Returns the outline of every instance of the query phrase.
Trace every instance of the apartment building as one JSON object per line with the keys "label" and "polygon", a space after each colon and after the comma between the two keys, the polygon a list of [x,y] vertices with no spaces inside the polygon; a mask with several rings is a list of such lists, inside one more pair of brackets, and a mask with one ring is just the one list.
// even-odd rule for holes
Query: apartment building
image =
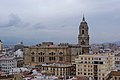
{"label": "apartment building", "polygon": [[17,67],[17,63],[16,59],[13,58],[15,57],[9,56],[5,56],[7,55],[0,57],[0,70],[5,73],[9,73],[9,72],[12,68],[16,68]]}
{"label": "apartment building", "polygon": [[80,55],[75,59],[75,63],[73,64],[76,64],[76,76],[88,77],[89,78],[93,80],[106,80],[109,76],[110,72],[115,69],[115,59],[113,54],[111,53],[103,53],[99,54],[86,54]]}

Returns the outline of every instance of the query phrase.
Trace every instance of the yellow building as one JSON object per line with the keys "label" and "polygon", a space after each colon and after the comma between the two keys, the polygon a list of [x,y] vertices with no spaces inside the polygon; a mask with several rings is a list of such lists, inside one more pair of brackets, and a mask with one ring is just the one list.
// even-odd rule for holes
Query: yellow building
{"label": "yellow building", "polygon": [[106,80],[108,78],[111,71],[114,70],[115,64],[115,59],[113,54],[109,53],[103,53],[99,54],[87,54],[79,55],[75,60],[74,64],[76,64],[76,76],[79,76],[91,78],[93,80]]}

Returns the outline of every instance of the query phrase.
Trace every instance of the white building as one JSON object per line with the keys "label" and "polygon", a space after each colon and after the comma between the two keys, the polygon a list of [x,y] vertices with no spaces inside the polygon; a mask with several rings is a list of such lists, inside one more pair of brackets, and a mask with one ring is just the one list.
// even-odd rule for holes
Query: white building
{"label": "white building", "polygon": [[14,57],[19,57],[23,58],[23,51],[20,49],[19,49],[13,53],[15,54],[13,55],[17,55]]}
{"label": "white building", "polygon": [[1,57],[0,58],[0,67],[1,71],[5,73],[9,73],[9,72],[12,68],[16,68],[17,66],[17,61],[13,58],[15,57],[7,56],[6,55]]}
{"label": "white building", "polygon": [[20,68],[12,68],[9,72],[9,74],[12,74],[21,73],[25,71],[30,71],[26,68],[22,67]]}

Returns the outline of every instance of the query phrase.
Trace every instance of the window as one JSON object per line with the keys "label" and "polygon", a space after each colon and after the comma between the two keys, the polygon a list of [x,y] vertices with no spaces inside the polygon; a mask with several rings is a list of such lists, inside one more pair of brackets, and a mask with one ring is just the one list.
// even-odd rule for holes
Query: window
{"label": "window", "polygon": [[38,53],[39,55],[41,54],[39,53]]}
{"label": "window", "polygon": [[39,62],[42,62],[40,60],[41,58],[39,56]]}
{"label": "window", "polygon": [[103,64],[103,62],[99,62],[99,64]]}
{"label": "window", "polygon": [[43,58],[43,63],[44,61],[44,56]]}
{"label": "window", "polygon": [[34,57],[31,57],[31,61],[34,62]]}
{"label": "window", "polygon": [[86,75],[86,73],[83,74]]}
{"label": "window", "polygon": [[61,52],[58,54],[62,55],[64,53]]}
{"label": "window", "polygon": [[55,56],[54,59],[55,61]]}
{"label": "window", "polygon": [[51,61],[51,57],[49,57],[49,61]]}
{"label": "window", "polygon": [[82,40],[81,45],[85,45],[85,42],[83,41]]}
{"label": "window", "polygon": [[94,64],[98,64],[99,62],[98,61],[94,61]]}
{"label": "window", "polygon": [[52,57],[52,60],[54,60],[54,57]]}
{"label": "window", "polygon": [[82,34],[84,34],[84,30],[82,30]]}
{"label": "window", "polygon": [[51,54],[53,55],[55,53],[52,52]]}
{"label": "window", "polygon": [[85,52],[82,48],[82,54]]}
{"label": "window", "polygon": [[36,53],[33,52],[30,54],[34,55]]}
{"label": "window", "polygon": [[59,61],[63,61],[63,57],[59,57]]}
{"label": "window", "polygon": [[43,62],[42,57],[41,58],[41,62]]}
{"label": "window", "polygon": [[39,53],[42,55],[42,52]]}

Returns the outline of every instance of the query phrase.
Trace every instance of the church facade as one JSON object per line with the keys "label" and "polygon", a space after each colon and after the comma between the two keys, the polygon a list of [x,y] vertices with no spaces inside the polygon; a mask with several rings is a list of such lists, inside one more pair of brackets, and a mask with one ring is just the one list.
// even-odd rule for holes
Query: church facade
{"label": "church facade", "polygon": [[57,45],[52,42],[42,42],[42,44],[39,44],[35,46],[26,46],[24,49],[24,63],[25,65],[29,65],[33,66],[38,65],[45,63],[60,62],[67,63],[71,63],[75,58],[76,57],[81,54],[88,54],[89,52],[89,39],[88,28],[87,21],[86,23],[84,16],[80,24],[79,28],[78,43],[79,44],[75,44],[63,43],[57,44]]}

